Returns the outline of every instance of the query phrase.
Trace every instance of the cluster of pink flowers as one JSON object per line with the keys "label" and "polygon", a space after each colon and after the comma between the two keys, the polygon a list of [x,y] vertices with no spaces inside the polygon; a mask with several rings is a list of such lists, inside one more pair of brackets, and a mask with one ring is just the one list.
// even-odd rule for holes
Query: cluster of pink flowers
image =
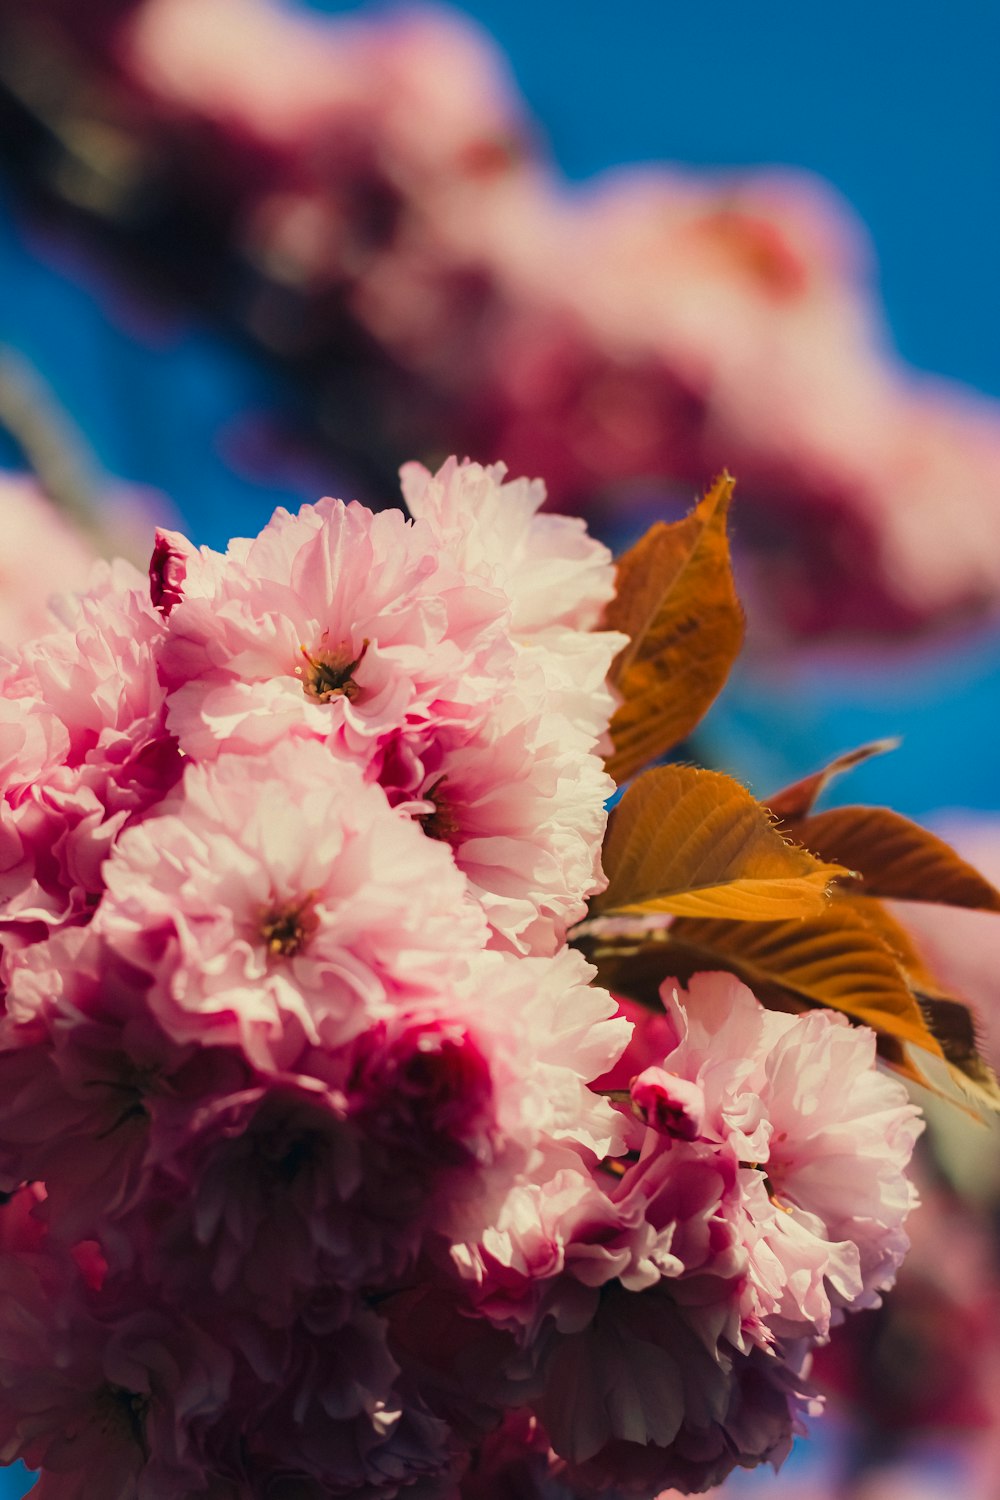
{"label": "cluster of pink flowers", "polygon": [[[82,8],[71,0],[0,1],[12,30],[9,50],[35,75],[59,77],[41,156],[47,193],[64,191],[75,223],[92,199],[100,234],[122,230],[127,245],[303,376],[321,428],[377,489],[386,476],[377,455],[432,450],[501,455],[519,472],[545,472],[554,503],[621,535],[642,529],[645,508],[727,466],[741,477],[741,546],[753,557],[757,612],[787,634],[906,629],[995,607],[1000,596],[997,406],[940,383],[904,376],[889,353],[864,237],[837,195],[804,174],[771,170],[718,175],[651,168],[621,172],[572,192],[539,149],[538,132],[493,46],[464,19],[433,10],[390,17],[320,17],[266,0],[134,0]],[[87,177],[93,135],[109,147]],[[100,100],[95,132],[74,134]],[[50,153],[65,139],[68,154],[57,172]]]}
{"label": "cluster of pink flowers", "polygon": [[324,499],[217,553],[159,532],[147,579],[126,564],[102,565],[52,630],[3,663],[0,801],[0,1190],[0,1459],[42,1468],[36,1494],[55,1500],[250,1500],[494,1500],[504,1494],[653,1496],[667,1484],[697,1492],[740,1465],[781,1459],[812,1402],[805,1358],[848,1308],[873,1306],[902,1258],[911,1190],[903,1173],[920,1123],[901,1086],[874,1070],[874,1037],[830,1014],[774,1015],[729,976],[696,976],[686,994],[666,981],[661,1016],[629,1017],[566,938],[602,882],[600,848],[610,782],[601,761],[613,702],[604,678],[624,638],[600,626],[614,584],[610,555],[574,520],[541,514],[542,486],[452,459],[435,475],[408,465],[403,488],[413,520]]}

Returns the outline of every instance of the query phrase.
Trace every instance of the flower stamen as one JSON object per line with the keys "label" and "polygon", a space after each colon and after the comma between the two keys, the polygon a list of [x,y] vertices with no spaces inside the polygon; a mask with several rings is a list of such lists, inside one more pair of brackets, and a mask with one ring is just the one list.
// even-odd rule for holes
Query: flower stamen
{"label": "flower stamen", "polygon": [[303,643],[299,650],[310,668],[307,673],[302,667],[295,667],[295,675],[301,677],[305,694],[324,704],[336,697],[344,697],[351,701],[357,697],[360,688],[353,675],[363,660],[370,644],[369,639],[365,637],[361,650],[356,657],[351,657],[351,647],[343,646],[334,651],[322,650],[313,655]]}
{"label": "flower stamen", "polygon": [[150,1404],[149,1397],[108,1382],[97,1395],[97,1421],[99,1429],[110,1437],[134,1442],[146,1461],[149,1457],[149,1449],[145,1429]]}
{"label": "flower stamen", "polygon": [[311,891],[305,898],[265,909],[261,917],[259,931],[269,953],[274,957],[287,958],[294,956],[304,947],[316,930],[318,921],[311,905],[313,895]]}
{"label": "flower stamen", "polygon": [[457,836],[460,831],[459,823],[449,803],[441,790],[448,777],[442,775],[422,795],[422,801],[431,804],[432,811],[419,815],[418,819],[424,831],[429,837],[443,841],[449,841]]}

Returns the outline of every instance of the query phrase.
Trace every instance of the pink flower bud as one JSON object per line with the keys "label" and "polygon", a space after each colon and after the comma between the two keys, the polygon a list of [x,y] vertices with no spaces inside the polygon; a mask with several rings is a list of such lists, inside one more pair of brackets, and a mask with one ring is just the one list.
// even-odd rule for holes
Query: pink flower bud
{"label": "pink flower bud", "polygon": [[191,543],[179,533],[157,528],[155,535],[154,549],[149,563],[150,594],[152,605],[166,617],[183,597],[183,586],[187,572],[187,561],[193,550]]}
{"label": "pink flower bud", "polygon": [[637,1116],[658,1132],[687,1141],[695,1140],[701,1135],[705,1111],[704,1093],[699,1084],[674,1075],[657,1066],[650,1066],[631,1080],[630,1087],[633,1109]]}

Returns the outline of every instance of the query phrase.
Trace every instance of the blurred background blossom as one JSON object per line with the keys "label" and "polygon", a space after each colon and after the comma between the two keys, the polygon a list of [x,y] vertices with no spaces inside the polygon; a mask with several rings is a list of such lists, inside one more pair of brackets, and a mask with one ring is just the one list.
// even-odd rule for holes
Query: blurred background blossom
{"label": "blurred background blossom", "polygon": [[[992,77],[1000,20],[961,0],[944,21],[891,4],[874,15],[855,2],[811,18],[782,0],[763,17],[729,1],[706,13],[637,0],[618,16],[595,6],[470,0],[464,11],[237,0],[0,0],[0,515],[0,618],[5,646],[41,629],[47,594],[74,587],[94,553],[123,550],[141,560],[153,518],[213,544],[257,529],[272,509],[331,493],[391,505],[399,462],[461,453],[545,479],[553,507],[585,514],[596,532],[620,548],[658,516],[676,517],[723,466],[738,476],[735,543],[751,628],[746,659],[695,748],[765,792],[874,736],[902,733],[902,750],[870,761],[837,787],[837,800],[885,801],[934,823],[1000,879],[995,738],[1000,677],[999,107]],[[917,1500],[947,1492],[993,1500],[1000,1482],[998,1132],[940,1118],[934,1107],[914,1249],[894,1300],[830,1350],[821,1372],[832,1411],[778,1479],[755,1474],[727,1490],[801,1500]],[[990,916],[910,908],[903,916],[951,986],[977,1003],[998,1061],[1000,932]]]}

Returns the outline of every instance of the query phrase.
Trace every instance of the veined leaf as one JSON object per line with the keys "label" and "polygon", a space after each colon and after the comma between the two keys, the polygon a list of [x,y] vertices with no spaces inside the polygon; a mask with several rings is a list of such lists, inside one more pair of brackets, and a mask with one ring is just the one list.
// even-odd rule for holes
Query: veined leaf
{"label": "veined leaf", "polygon": [[875,1030],[939,1056],[942,1051],[927,1023],[897,958],[875,926],[836,900],[824,914],[794,922],[764,924],[680,920],[669,929],[672,942],[697,952],[699,969],[724,968],[738,974],[762,1001],[786,1010],[798,1008],[795,1002],[837,1010]]}
{"label": "veined leaf", "polygon": [[860,874],[866,894],[886,898],[925,901],[1000,913],[1000,892],[942,839],[903,816],[886,808],[852,806],[832,809],[784,825],[788,833],[823,859],[837,859]]}
{"label": "veined leaf", "polygon": [[901,966],[911,989],[933,996],[943,997],[945,992],[927,966],[910,934],[900,921],[878,900],[857,889],[846,888],[838,890],[835,898],[838,909],[873,929]]}
{"label": "veined leaf", "polygon": [[968,1004],[944,992],[917,952],[905,928],[876,899],[850,891],[836,891],[823,917],[773,924],[677,919],[668,928],[631,939],[601,935],[585,946],[603,986],[656,1010],[660,986],[667,977],[686,983],[695,972],[722,969],[736,974],[771,1008],[793,1012],[816,1007],[833,1008],[876,1031],[879,1054],[897,1073],[939,1095],[942,1090],[922,1069],[908,1048],[941,1058],[953,1082],[978,1110],[1000,1111],[1000,1084],[980,1051],[975,1016]]}
{"label": "veined leaf", "polygon": [[[964,1000],[947,992],[929,968],[903,924],[877,898],[847,890],[837,893],[836,902],[850,910],[876,930],[898,959],[928,1027],[938,1044],[951,1077],[961,1090],[981,1108],[1000,1111],[1000,1085],[990,1065],[981,1054],[976,1020],[973,1010]],[[887,1057],[902,1072],[929,1087],[935,1087],[922,1074],[910,1072],[895,1059]]]}
{"label": "veined leaf", "polygon": [[[831,1007],[813,997],[824,989],[814,975],[801,985],[798,971],[784,977],[792,987],[786,987],[781,977],[764,978],[770,967],[766,955],[736,954],[726,940],[717,948],[700,947],[659,932],[641,943],[583,942],[587,957],[598,967],[598,982],[616,994],[629,998],[656,1012],[662,1008],[660,988],[666,978],[686,984],[695,973],[725,969],[744,981],[768,1008],[793,1013],[819,1008],[837,1008],[854,1018],[848,1004]],[[875,973],[869,975],[864,989],[869,1008],[865,1023],[876,1029],[878,1054],[886,1064],[903,1077],[953,1102],[919,1066],[896,1030],[919,1032],[919,1021],[901,992],[897,994],[898,980],[885,965],[885,955],[875,955]],[[891,1029],[876,1028],[871,1007],[882,1007],[890,987],[898,1002],[899,1020],[905,1020],[908,1012],[912,1027],[890,1023]],[[927,1026],[931,1041],[915,1045],[923,1055],[941,1056],[940,1048],[934,1045],[933,1027]],[[960,1082],[963,1091],[973,1095],[980,1107],[990,1100]],[[691,933],[711,942],[713,934]],[[813,993],[808,998],[804,991],[807,987]]]}
{"label": "veined leaf", "polygon": [[612,815],[602,857],[610,885],[591,905],[598,917],[663,913],[771,922],[823,911],[830,880],[849,873],[840,866],[823,863],[781,836],[767,812],[741,785],[721,773],[672,764],[649,771],[630,786]]}
{"label": "veined leaf", "polygon": [[616,596],[606,610],[605,627],[628,633],[630,642],[615,661],[609,675],[623,700],[610,722],[613,751],[608,760],[608,769],[619,783],[673,747],[695,727],[722,688],[742,643],[744,623],[732,576],[725,521],[735,482],[724,473],[685,520],[672,524],[656,523],[618,562]]}

